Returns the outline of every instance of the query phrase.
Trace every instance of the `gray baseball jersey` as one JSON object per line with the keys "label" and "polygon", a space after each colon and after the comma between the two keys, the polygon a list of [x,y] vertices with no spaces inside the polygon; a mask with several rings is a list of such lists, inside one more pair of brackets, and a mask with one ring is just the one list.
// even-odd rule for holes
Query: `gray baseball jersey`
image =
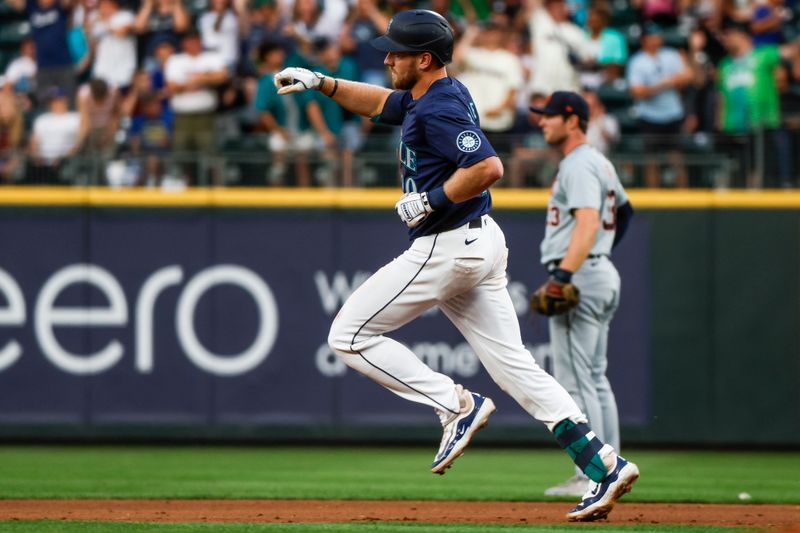
{"label": "gray baseball jersey", "polygon": [[614,167],[604,155],[588,144],[583,144],[574,149],[561,161],[556,179],[553,184],[548,209],[545,237],[541,244],[541,260],[543,264],[562,258],[566,255],[576,221],[571,211],[580,208],[592,208],[601,212],[602,228],[589,254],[610,256],[616,230],[616,208],[628,201],[627,194],[620,182]]}

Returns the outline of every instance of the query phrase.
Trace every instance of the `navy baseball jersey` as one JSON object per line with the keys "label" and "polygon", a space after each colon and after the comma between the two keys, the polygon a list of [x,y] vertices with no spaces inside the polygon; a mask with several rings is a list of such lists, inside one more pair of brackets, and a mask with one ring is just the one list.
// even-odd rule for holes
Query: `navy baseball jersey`
{"label": "navy baseball jersey", "polygon": [[[401,141],[398,150],[403,192],[426,192],[441,186],[458,168],[469,167],[496,153],[481,130],[475,106],[467,89],[461,82],[449,77],[435,81],[418,101],[413,99],[409,91],[395,91],[389,96],[380,115],[374,117],[373,121],[391,125],[402,125]],[[477,197],[435,211],[416,227],[409,229],[409,235],[411,239],[456,228],[481,215],[489,212],[491,208],[491,196],[488,190]]]}

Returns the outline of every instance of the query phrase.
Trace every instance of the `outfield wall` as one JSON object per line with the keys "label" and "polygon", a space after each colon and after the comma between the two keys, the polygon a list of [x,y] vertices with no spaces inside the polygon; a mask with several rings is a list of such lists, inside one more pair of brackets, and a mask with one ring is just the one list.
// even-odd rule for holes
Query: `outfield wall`
{"label": "outfield wall", "polygon": [[[344,299],[372,272],[403,250],[408,240],[391,209],[396,191],[325,191],[199,189],[180,194],[100,189],[8,189],[0,196],[0,437],[28,437],[238,439],[346,439],[411,440],[436,438],[436,420],[430,410],[403,401],[348,370],[325,345],[329,323]],[[623,280],[623,300],[610,337],[610,377],[617,393],[625,439],[631,443],[744,444],[800,444],[800,351],[797,340],[800,321],[800,195],[788,193],[632,192],[637,215],[629,235],[614,255]],[[436,311],[395,333],[430,365],[468,386],[493,396],[500,408],[485,439],[549,442],[549,436],[493,384],[458,332]],[[497,191],[495,217],[503,225],[510,248],[509,286],[527,344],[541,363],[548,367],[547,322],[527,315],[526,297],[545,277],[538,260],[547,191]]]}

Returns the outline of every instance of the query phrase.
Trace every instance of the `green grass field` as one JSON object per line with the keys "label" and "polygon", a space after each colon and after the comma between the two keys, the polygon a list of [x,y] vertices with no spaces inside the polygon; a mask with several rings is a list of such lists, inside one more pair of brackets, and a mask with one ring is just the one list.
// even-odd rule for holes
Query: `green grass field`
{"label": "green grass field", "polygon": [[[434,451],[423,448],[328,448],[149,447],[0,447],[0,498],[261,498],[507,500],[546,500],[541,491],[573,474],[570,460],[559,450],[486,449],[477,447],[469,450],[445,476],[434,476],[427,470]],[[631,451],[626,455],[640,466],[642,478],[626,501],[697,502],[738,503],[738,493],[749,492],[753,503],[800,503],[800,453],[685,452]]]}
{"label": "green grass field", "polygon": [[[471,448],[446,476],[433,476],[428,469],[434,450],[425,448],[225,447],[0,447],[0,498],[230,498],[407,499],[548,501],[541,491],[573,474],[570,461],[559,450]],[[625,501],[739,503],[738,494],[745,491],[752,496],[752,503],[800,503],[800,453],[689,452],[631,451],[625,455],[639,464],[643,477]],[[575,529],[570,525],[543,526],[425,526],[395,523],[361,524],[230,524],[222,525],[39,521],[0,522],[0,531],[23,532],[59,532],[222,531],[229,533],[258,531],[325,532],[377,531],[382,533],[398,531],[562,531]],[[727,531],[732,528],[660,526],[622,526],[609,524],[594,526],[605,531]]]}

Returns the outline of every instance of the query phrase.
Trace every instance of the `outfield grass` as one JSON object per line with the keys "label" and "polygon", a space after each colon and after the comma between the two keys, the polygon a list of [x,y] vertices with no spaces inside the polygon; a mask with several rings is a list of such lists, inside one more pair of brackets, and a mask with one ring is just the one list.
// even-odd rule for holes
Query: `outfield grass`
{"label": "outfield grass", "polygon": [[[559,532],[575,532],[576,526],[562,525],[509,526],[495,525],[449,525],[394,523],[324,523],[290,524],[196,523],[170,524],[97,522],[34,521],[26,522],[0,522],[0,532],[19,533],[187,533],[191,532],[240,533],[358,533],[366,531],[373,533],[455,533],[459,532],[474,533],[498,532],[503,533],[521,533],[538,531]],[[587,527],[607,533],[630,533],[643,532],[666,533],[731,533],[749,530],[740,528],[730,528],[703,526],[673,526],[650,525],[632,526],[600,525]],[[586,524],[578,527],[587,528]]]}
{"label": "outfield grass", "polygon": [[[435,450],[423,448],[373,448],[275,447],[253,448],[220,447],[0,447],[0,498],[251,498],[547,500],[542,490],[572,475],[571,464],[564,454],[556,450],[532,450],[471,448],[445,476],[435,476],[427,470]],[[738,495],[743,491],[752,495],[751,503],[800,503],[800,453],[668,452],[631,450],[626,456],[639,464],[643,476],[625,501],[718,502],[739,503]]]}

